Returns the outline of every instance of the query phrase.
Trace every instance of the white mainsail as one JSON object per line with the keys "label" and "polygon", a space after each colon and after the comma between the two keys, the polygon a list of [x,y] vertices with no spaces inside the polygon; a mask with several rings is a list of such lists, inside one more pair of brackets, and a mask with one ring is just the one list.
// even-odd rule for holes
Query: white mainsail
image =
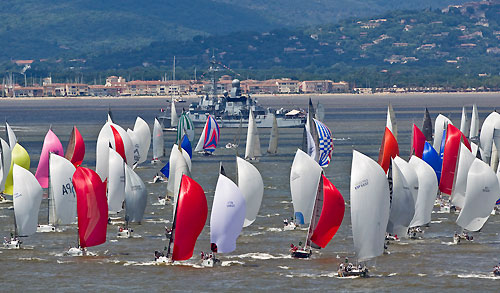
{"label": "white mainsail", "polygon": [[236,240],[241,232],[245,218],[246,206],[244,197],[237,185],[224,175],[220,174],[217,183],[214,196],[210,221],[210,235],[211,243],[215,243],[217,246],[217,252],[224,253],[228,253],[234,251],[236,248]]}
{"label": "white mainsail", "polygon": [[255,220],[261,205],[263,195],[264,187],[262,177],[260,173],[255,166],[240,157],[236,157],[237,163],[238,182],[238,186],[245,199],[246,205],[246,209],[245,220],[243,226],[244,228],[252,224]]}
{"label": "white mainsail", "polygon": [[364,261],[383,254],[385,238],[385,234],[389,218],[390,208],[389,188],[387,178],[384,171],[378,163],[360,152],[354,150],[353,155],[351,173],[350,193],[352,230],[355,250],[359,261]]}
{"label": "white mainsail", "polygon": [[11,150],[14,148],[17,142],[17,138],[14,132],[10,126],[7,122],[5,122],[7,134],[8,140]]}
{"label": "white mainsail", "polygon": [[456,179],[454,187],[452,191],[451,198],[451,204],[457,207],[462,208],[464,204],[467,183],[467,179],[470,167],[475,159],[475,157],[469,149],[461,142],[458,163]]}
{"label": "white mainsail", "polygon": [[261,156],[260,140],[253,112],[254,111],[250,110],[249,117],[247,137],[246,143],[245,158],[246,159],[254,159],[257,157]]}
{"label": "white mainsail", "polygon": [[444,130],[446,130],[448,124],[453,124],[449,118],[441,114],[439,114],[436,119],[435,121],[434,134],[434,140],[433,145],[434,149],[438,152],[438,155],[440,152],[441,144]]}
{"label": "white mainsail", "polygon": [[412,156],[409,163],[414,169],[418,177],[418,181],[419,185],[418,190],[418,195],[415,208],[415,214],[410,224],[410,227],[414,227],[430,224],[432,211],[438,191],[438,183],[436,175],[433,168],[423,160],[415,156]]}
{"label": "white mainsail", "polygon": [[176,205],[177,199],[179,192],[181,179],[183,174],[190,176],[190,163],[186,160],[189,160],[189,156],[186,157],[183,153],[186,151],[179,149],[178,145],[174,144],[170,155],[169,162],[169,179],[167,185],[167,195],[174,198],[174,206]]}
{"label": "white mainsail", "polygon": [[321,177],[322,169],[318,163],[306,153],[299,149],[298,148],[291,168],[290,179],[290,187],[293,205],[295,213],[295,220],[297,224],[309,224],[318,187],[319,182]]}
{"label": "white mainsail", "polygon": [[68,225],[75,222],[77,214],[76,208],[77,203],[75,189],[74,191],[72,180],[73,175],[76,170],[75,166],[70,161],[65,158],[53,153],[50,153],[49,158],[49,184],[49,197],[51,210],[49,214],[49,224],[56,225]]}
{"label": "white mainsail", "polygon": [[414,203],[416,204],[419,192],[419,182],[417,173],[415,172],[414,167],[409,164],[410,163],[397,156],[396,156],[393,161],[398,167],[399,169],[402,173],[410,189]]}
{"label": "white mainsail", "polygon": [[122,157],[113,149],[109,147],[109,164],[108,187],[108,210],[111,212],[116,213],[122,210],[123,201],[125,200],[125,164]]}
{"label": "white mainsail", "polygon": [[481,229],[489,217],[500,194],[500,187],[496,176],[492,169],[485,163],[478,159],[475,159],[470,168],[467,181],[468,181],[464,205],[457,219],[456,223],[463,228],[470,231],[477,231]]}
{"label": "white mainsail", "polygon": [[463,107],[462,110],[461,122],[460,126],[460,130],[464,135],[468,133],[469,133],[469,125],[470,125],[467,114],[465,107]]}
{"label": "white mainsail", "polygon": [[147,202],[147,195],[145,186],[142,180],[129,166],[125,165],[125,204],[126,216],[128,216],[128,221],[133,222],[140,222],[142,221]]}
{"label": "white mainsail", "polygon": [[153,144],[152,149],[153,147],[153,159],[158,159],[164,156],[164,145],[163,130],[159,121],[155,117],[154,123],[152,139],[153,140]]}
{"label": "white mainsail", "polygon": [[273,124],[271,130],[268,149],[266,153],[275,154],[277,153],[278,143],[278,138],[279,136],[278,131],[278,127],[276,117],[273,113]]}
{"label": "white mainsail", "polygon": [[5,184],[10,171],[12,155],[12,150],[8,143],[4,140],[0,138],[0,191],[3,191],[5,188]]}
{"label": "white mainsail", "polygon": [[175,106],[175,102],[173,98],[171,100],[171,112],[170,127],[172,128],[176,128],[178,123],[178,117]]}
{"label": "white mainsail", "polygon": [[397,127],[395,114],[391,103],[389,103],[387,111],[387,115],[386,126],[392,133],[397,140]]}
{"label": "white mainsail", "polygon": [[36,232],[38,224],[38,216],[41,203],[43,190],[38,181],[32,173],[16,164],[13,164],[13,203],[18,236],[27,236],[32,235]]}
{"label": "white mainsail", "polygon": [[141,117],[137,117],[134,126],[133,130],[127,129],[127,133],[128,133],[131,139],[133,146],[134,159],[134,163],[140,164],[146,161],[151,142],[151,132],[149,126]]}
{"label": "white mainsail", "polygon": [[387,232],[393,234],[400,234],[405,232],[409,226],[414,215],[415,209],[415,202],[408,182],[397,164],[393,162],[392,167],[392,195],[390,212],[389,221],[387,229]]}
{"label": "white mainsail", "polygon": [[473,104],[471,121],[470,123],[470,127],[469,138],[472,139],[477,139],[479,135],[479,126],[480,124],[478,112],[476,104]]}
{"label": "white mainsail", "polygon": [[493,112],[487,116],[482,125],[479,140],[481,159],[488,164],[489,164],[491,160],[491,156],[493,140],[494,130],[496,128],[500,128],[500,114],[496,112]]}

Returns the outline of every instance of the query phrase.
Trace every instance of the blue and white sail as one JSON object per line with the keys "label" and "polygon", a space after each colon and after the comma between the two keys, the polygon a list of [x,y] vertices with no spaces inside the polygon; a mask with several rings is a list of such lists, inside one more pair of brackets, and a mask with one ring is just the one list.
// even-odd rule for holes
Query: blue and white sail
{"label": "blue and white sail", "polygon": [[210,152],[214,152],[217,146],[219,139],[220,135],[220,131],[219,126],[214,118],[210,115],[209,115],[206,123],[195,149],[196,152],[203,151]]}
{"label": "blue and white sail", "polygon": [[313,119],[316,125],[318,135],[319,155],[319,160],[318,162],[320,166],[325,167],[329,166],[334,145],[333,144],[333,136],[331,131],[325,124],[318,120]]}

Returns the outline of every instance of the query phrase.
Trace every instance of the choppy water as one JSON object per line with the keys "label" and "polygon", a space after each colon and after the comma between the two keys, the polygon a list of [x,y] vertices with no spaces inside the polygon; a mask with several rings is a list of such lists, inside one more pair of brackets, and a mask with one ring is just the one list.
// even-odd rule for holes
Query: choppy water
{"label": "choppy water", "polygon": [[[426,229],[423,240],[405,240],[389,246],[390,255],[384,255],[369,263],[372,277],[367,279],[336,279],[336,268],[345,256],[354,257],[350,223],[349,186],[352,150],[356,149],[376,159],[386,121],[386,108],[389,101],[393,104],[397,119],[401,157],[408,158],[412,122],[421,127],[424,107],[428,107],[434,120],[438,113],[443,113],[459,125],[462,105],[468,106],[470,114],[472,103],[477,103],[482,123],[487,114],[500,106],[500,94],[475,95],[456,94],[454,95],[356,96],[312,97],[316,101],[320,99],[326,110],[326,124],[333,130],[335,147],[331,164],[326,170],[326,175],[338,188],[347,202],[345,218],[337,234],[327,248],[315,253],[310,260],[292,260],[288,254],[289,244],[305,240],[306,230],[282,231],[282,219],[293,214],[289,186],[289,173],[295,151],[301,145],[302,133],[300,129],[280,129],[279,154],[275,156],[263,156],[255,166],[260,170],[265,184],[264,197],[259,215],[253,225],[244,229],[232,254],[219,254],[223,266],[215,268],[201,268],[197,266],[199,251],[209,251],[209,220],[198,240],[193,259],[175,266],[157,266],[152,263],[154,250],[162,249],[167,243],[164,234],[164,226],[170,224],[173,207],[156,205],[157,197],[166,193],[166,184],[147,184],[160,167],[145,163],[135,170],[146,182],[149,198],[143,225],[132,225],[138,237],[131,239],[116,239],[117,226],[109,226],[107,243],[88,249],[98,255],[93,257],[66,257],[63,253],[76,242],[76,226],[65,227],[61,233],[39,233],[24,239],[24,250],[0,250],[0,268],[1,292],[15,289],[72,291],[93,289],[109,291],[135,290],[140,291],[197,291],[316,290],[325,291],[342,290],[367,291],[466,290],[495,291],[500,284],[500,280],[491,276],[492,267],[500,261],[500,216],[491,216],[480,233],[474,233],[475,244],[451,245],[457,215],[433,213],[431,226]],[[77,125],[85,140],[87,150],[84,165],[95,168],[95,139],[105,119],[108,106],[112,108],[115,122],[125,128],[132,127],[138,114],[151,125],[158,109],[167,105],[163,99],[66,99],[62,100],[0,100],[0,117],[5,116],[14,129],[20,142],[31,155],[31,171],[35,171],[43,140],[50,124],[65,146],[73,125]],[[194,155],[192,175],[205,189],[210,211],[217,177],[218,162],[222,161],[229,177],[235,179],[235,151],[222,148],[236,136],[237,129],[221,129],[220,147],[212,158]],[[263,105],[288,108],[307,107],[307,97],[260,98]],[[0,236],[6,236],[13,230],[13,212],[8,205],[0,205]],[[269,130],[260,129],[262,148],[267,149]],[[40,212],[40,224],[46,221],[47,201],[43,200]],[[174,133],[165,133],[166,146],[170,146],[174,139]],[[238,152],[244,153],[245,134]],[[2,128],[0,135],[5,138],[5,133]]]}

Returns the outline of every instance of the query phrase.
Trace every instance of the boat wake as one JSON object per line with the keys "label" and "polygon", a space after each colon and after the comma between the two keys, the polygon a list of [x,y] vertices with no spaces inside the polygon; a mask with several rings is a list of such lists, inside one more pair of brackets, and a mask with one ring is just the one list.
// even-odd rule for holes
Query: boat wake
{"label": "boat wake", "polygon": [[495,276],[491,273],[484,273],[482,274],[458,274],[457,277],[460,278],[464,278],[481,279],[496,279],[500,280],[500,276]]}
{"label": "boat wake", "polygon": [[227,258],[241,258],[239,259],[247,258],[263,260],[276,259],[287,259],[291,258],[291,255],[289,254],[280,254],[275,256],[267,253],[260,253],[256,252],[258,253],[250,253],[238,255],[227,256]]}
{"label": "boat wake", "polygon": [[274,228],[270,227],[272,228],[267,228],[266,231],[273,232],[280,232],[284,230],[281,228]]}
{"label": "boat wake", "polygon": [[21,257],[19,258],[18,259],[18,260],[23,261],[36,261],[45,262],[48,260],[36,257]]}

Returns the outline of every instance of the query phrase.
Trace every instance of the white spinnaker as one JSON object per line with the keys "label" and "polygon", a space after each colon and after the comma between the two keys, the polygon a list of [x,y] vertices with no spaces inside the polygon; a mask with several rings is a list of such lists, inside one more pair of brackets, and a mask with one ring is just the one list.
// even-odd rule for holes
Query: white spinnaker
{"label": "white spinnaker", "polygon": [[322,169],[318,163],[306,153],[299,149],[298,148],[291,168],[290,179],[290,187],[293,205],[295,213],[295,219],[298,224],[309,224],[311,219],[312,212],[321,176]]}
{"label": "white spinnaker", "polygon": [[496,112],[493,112],[487,116],[482,125],[481,130],[479,141],[481,156],[482,160],[488,164],[490,163],[491,157],[494,129],[496,128],[500,128],[500,114]]}
{"label": "white spinnaker", "polygon": [[244,228],[252,224],[255,220],[261,205],[263,195],[264,187],[262,178],[260,173],[255,166],[240,157],[236,157],[238,174],[238,186],[245,199],[246,205],[246,211],[245,220],[243,226]]}
{"label": "white spinnaker", "polygon": [[499,155],[498,153],[500,145],[500,128],[496,126],[493,132],[493,141],[491,149],[491,156],[489,165],[490,165],[495,172],[497,172],[496,171],[498,167]]}
{"label": "white spinnaker", "polygon": [[418,176],[414,169],[414,167],[409,164],[410,163],[397,156],[393,159],[394,164],[396,164],[402,173],[410,189],[414,203],[415,204],[416,204],[419,193],[419,183]]}
{"label": "white spinnaker", "polygon": [[140,222],[142,221],[147,202],[147,194],[145,186],[142,180],[129,166],[125,165],[125,196],[126,214],[129,218],[128,220],[131,222]]}
{"label": "white spinnaker", "polygon": [[108,187],[108,210],[111,212],[116,213],[122,210],[123,201],[125,200],[125,164],[122,157],[113,149],[109,147],[109,164]]}
{"label": "white spinnaker", "polygon": [[246,145],[245,155],[245,159],[254,159],[257,157],[261,156],[260,140],[253,112],[254,111],[250,110],[249,117],[247,136]]}
{"label": "white spinnaker", "polygon": [[386,126],[392,133],[397,140],[397,127],[395,114],[391,103],[389,103],[387,111],[387,115]]}
{"label": "white spinnaker", "polygon": [[4,191],[6,181],[10,170],[12,155],[12,150],[8,143],[4,140],[0,138],[0,171],[0,191]]}
{"label": "white spinnaker", "polygon": [[400,234],[406,231],[414,215],[415,207],[415,203],[409,185],[402,172],[396,163],[393,162],[392,167],[392,180],[393,184],[392,191],[392,197],[389,221],[387,232],[393,234]]}
{"label": "white spinnaker", "polygon": [[460,148],[455,186],[454,187],[451,196],[451,204],[457,207],[462,208],[464,204],[467,183],[467,179],[470,167],[475,159],[475,157],[463,143],[461,143]]}
{"label": "white spinnaker", "polygon": [[439,155],[443,135],[443,131],[446,130],[448,124],[453,124],[449,118],[441,114],[439,114],[436,119],[435,121],[434,134],[434,140],[433,145],[434,149],[438,152]]}
{"label": "white spinnaker", "polygon": [[103,181],[108,177],[109,167],[109,151],[109,147],[111,143],[112,148],[116,150],[115,141],[113,133],[111,127],[111,125],[116,129],[120,136],[122,140],[124,147],[125,155],[128,165],[132,166],[134,162],[134,157],[132,141],[127,133],[123,128],[118,125],[113,123],[107,122],[102,128],[99,134],[97,139],[96,150],[96,174],[97,172]]}
{"label": "white spinnaker", "polygon": [[77,214],[77,204],[76,195],[72,181],[72,177],[76,170],[75,166],[70,161],[65,158],[53,153],[50,153],[49,158],[49,188],[50,192],[49,197],[51,202],[49,206],[53,207],[49,219],[49,223],[55,225],[68,225],[75,222]]}
{"label": "white spinnaker", "polygon": [[433,168],[423,160],[415,156],[412,156],[409,163],[414,169],[418,177],[419,186],[418,189],[418,195],[415,208],[415,214],[409,227],[415,227],[425,225],[430,223],[432,210],[437,196],[438,186],[437,178]]}
{"label": "white spinnaker", "polygon": [[470,124],[469,121],[465,107],[463,107],[462,110],[461,122],[460,126],[460,130],[465,136],[465,134],[469,133],[469,128]]}
{"label": "white spinnaker", "polygon": [[178,123],[178,116],[176,111],[174,99],[172,97],[171,106],[171,112],[170,127],[172,128],[176,128]]}
{"label": "white spinnaker", "polygon": [[18,234],[20,236],[30,236],[36,232],[38,224],[38,216],[43,192],[42,188],[33,174],[29,171],[15,164],[13,166],[13,200],[14,210]]}
{"label": "white spinnaker", "polygon": [[135,123],[133,130],[127,129],[127,133],[128,133],[131,139],[133,147],[134,159],[134,163],[140,164],[146,161],[151,142],[151,133],[150,129],[148,125],[141,117],[137,117]]}
{"label": "white spinnaker", "polygon": [[278,131],[278,127],[276,117],[273,113],[273,124],[271,130],[268,149],[266,153],[275,154],[277,153],[278,145],[278,138],[279,136]]}
{"label": "white spinnaker", "polygon": [[234,251],[236,247],[236,240],[241,232],[245,218],[246,206],[244,197],[237,185],[224,175],[220,174],[217,183],[214,196],[210,221],[210,235],[211,243],[216,243],[218,252],[223,253],[228,253]]}
{"label": "white spinnaker", "polygon": [[[183,174],[190,176],[190,168],[186,159],[186,156],[180,150],[179,151],[178,145],[174,144],[170,155],[169,162],[169,179],[167,185],[167,195],[173,197],[174,201],[174,208],[176,205],[179,192],[181,179]],[[175,213],[175,208],[173,212]],[[188,155],[187,159],[189,159]]]}
{"label": "white spinnaker", "polygon": [[352,162],[350,190],[352,228],[355,251],[359,261],[364,261],[373,258],[382,254],[384,250],[385,234],[389,218],[390,206],[389,188],[387,178],[385,173],[378,163],[360,152],[354,150]]}
{"label": "white spinnaker", "polygon": [[470,128],[469,137],[472,139],[477,138],[479,135],[479,126],[480,124],[478,112],[476,104],[473,104],[471,120],[470,124]]}
{"label": "white spinnaker", "polygon": [[13,150],[17,142],[17,138],[14,132],[10,126],[7,122],[5,122],[7,133],[8,140],[11,150]]}
{"label": "white spinnaker", "polygon": [[500,189],[498,180],[492,169],[485,163],[478,159],[475,159],[469,170],[467,187],[464,206],[461,211],[456,221],[458,225],[467,230],[472,231],[477,231],[481,229],[489,217],[500,194]]}
{"label": "white spinnaker", "polygon": [[153,159],[158,159],[164,156],[164,145],[163,130],[161,125],[157,119],[155,117],[154,124],[152,137],[153,143],[153,147],[152,145],[153,151]]}

